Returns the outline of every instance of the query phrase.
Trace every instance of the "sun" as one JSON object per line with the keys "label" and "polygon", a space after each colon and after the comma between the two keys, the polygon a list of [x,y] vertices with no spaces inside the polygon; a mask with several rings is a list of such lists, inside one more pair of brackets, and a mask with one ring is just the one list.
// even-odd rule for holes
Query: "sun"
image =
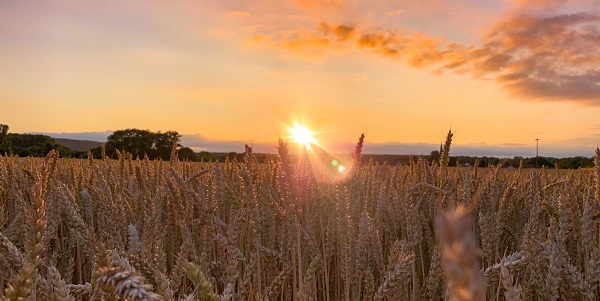
{"label": "sun", "polygon": [[316,142],[315,138],[313,136],[314,133],[309,130],[308,128],[303,125],[296,123],[295,123],[293,129],[291,126],[289,130],[291,134],[291,139],[292,137],[293,141],[301,145],[307,145],[312,144]]}

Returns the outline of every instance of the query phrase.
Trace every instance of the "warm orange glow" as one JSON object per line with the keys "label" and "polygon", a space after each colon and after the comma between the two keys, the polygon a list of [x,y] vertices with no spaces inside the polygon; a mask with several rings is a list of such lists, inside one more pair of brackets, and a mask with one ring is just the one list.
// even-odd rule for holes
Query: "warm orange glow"
{"label": "warm orange glow", "polygon": [[[592,1],[562,1],[488,0],[484,6],[475,1],[352,1],[330,0],[238,1],[150,1],[133,9],[127,1],[51,1],[37,5],[25,5],[15,1],[0,1],[0,40],[13,41],[0,46],[0,123],[10,125],[9,133],[46,133],[50,136],[104,142],[111,131],[135,128],[155,132],[173,130],[183,135],[181,145],[211,152],[242,151],[245,143],[253,144],[254,152],[277,153],[273,143],[278,137],[293,143],[293,153],[323,156],[322,170],[339,177],[350,173],[352,160],[335,157],[346,169],[342,172],[328,162],[337,154],[351,153],[360,133],[367,132],[364,153],[425,155],[438,148],[449,128],[456,132],[452,155],[530,157],[536,154],[536,138],[540,138],[540,156],[592,156],[600,135],[600,99],[594,75],[600,67],[600,57],[590,36],[597,20],[587,15],[600,10]],[[556,39],[545,38],[549,25]],[[52,114],[53,122],[43,122]]]}
{"label": "warm orange glow", "polygon": [[289,130],[291,134],[291,139],[292,137],[293,141],[301,145],[308,145],[316,142],[315,138],[313,136],[314,133],[309,130],[308,128],[303,125],[296,123],[295,123],[293,128],[290,128]]}

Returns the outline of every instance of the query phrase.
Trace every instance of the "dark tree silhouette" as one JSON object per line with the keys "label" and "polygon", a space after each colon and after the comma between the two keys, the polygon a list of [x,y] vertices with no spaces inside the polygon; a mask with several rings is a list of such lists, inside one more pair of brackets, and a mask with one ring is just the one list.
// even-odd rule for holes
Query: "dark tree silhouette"
{"label": "dark tree silhouette", "polygon": [[183,147],[178,150],[178,158],[183,161],[198,161],[196,157],[196,155],[192,149],[187,147]]}
{"label": "dark tree silhouette", "polygon": [[174,131],[168,131],[164,133],[159,132],[155,133],[148,130],[132,129],[114,131],[107,139],[106,148],[107,155],[114,157],[117,150],[121,151],[125,151],[129,153],[135,158],[142,158],[147,155],[150,159],[156,159],[169,160],[173,147],[181,147],[179,143],[181,135]]}
{"label": "dark tree silhouette", "polygon": [[4,124],[0,124],[0,155],[3,155],[12,154],[12,151],[10,141],[8,135],[9,126]]}

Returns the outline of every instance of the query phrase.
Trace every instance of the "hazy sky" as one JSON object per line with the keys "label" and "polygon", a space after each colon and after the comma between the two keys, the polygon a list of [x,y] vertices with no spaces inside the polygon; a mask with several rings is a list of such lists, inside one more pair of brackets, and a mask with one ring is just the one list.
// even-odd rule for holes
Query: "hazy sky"
{"label": "hazy sky", "polygon": [[325,146],[350,148],[364,131],[369,153],[426,153],[441,142],[450,127],[455,133],[454,150],[466,153],[494,155],[535,155],[535,137],[540,139],[540,155],[592,155],[600,137],[600,8],[598,1],[502,1],[433,0],[391,1],[298,0],[150,1],[6,1],[0,1],[0,123],[9,124],[11,132],[84,133],[101,136],[114,129],[137,128],[159,131],[175,130],[186,135],[184,141],[198,149],[243,151],[243,143],[251,142],[268,150],[280,136],[288,135],[285,125],[299,119],[318,134],[317,138]]}

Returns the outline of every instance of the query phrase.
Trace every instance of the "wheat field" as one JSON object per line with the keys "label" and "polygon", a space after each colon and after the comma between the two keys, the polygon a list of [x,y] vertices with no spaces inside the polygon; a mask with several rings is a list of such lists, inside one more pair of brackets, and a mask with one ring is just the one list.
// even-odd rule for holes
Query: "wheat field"
{"label": "wheat field", "polygon": [[290,159],[286,143],[279,143],[279,159],[257,164],[249,148],[243,160],[214,163],[137,160],[123,152],[118,160],[82,160],[60,159],[55,151],[43,159],[0,156],[0,297],[9,300],[600,300],[600,289],[600,150],[596,150],[595,170],[563,172],[543,169],[487,169],[447,167],[451,137],[450,132],[440,163],[417,158],[405,167],[359,162],[363,136],[358,143],[351,177],[337,184],[316,181],[308,166]]}

